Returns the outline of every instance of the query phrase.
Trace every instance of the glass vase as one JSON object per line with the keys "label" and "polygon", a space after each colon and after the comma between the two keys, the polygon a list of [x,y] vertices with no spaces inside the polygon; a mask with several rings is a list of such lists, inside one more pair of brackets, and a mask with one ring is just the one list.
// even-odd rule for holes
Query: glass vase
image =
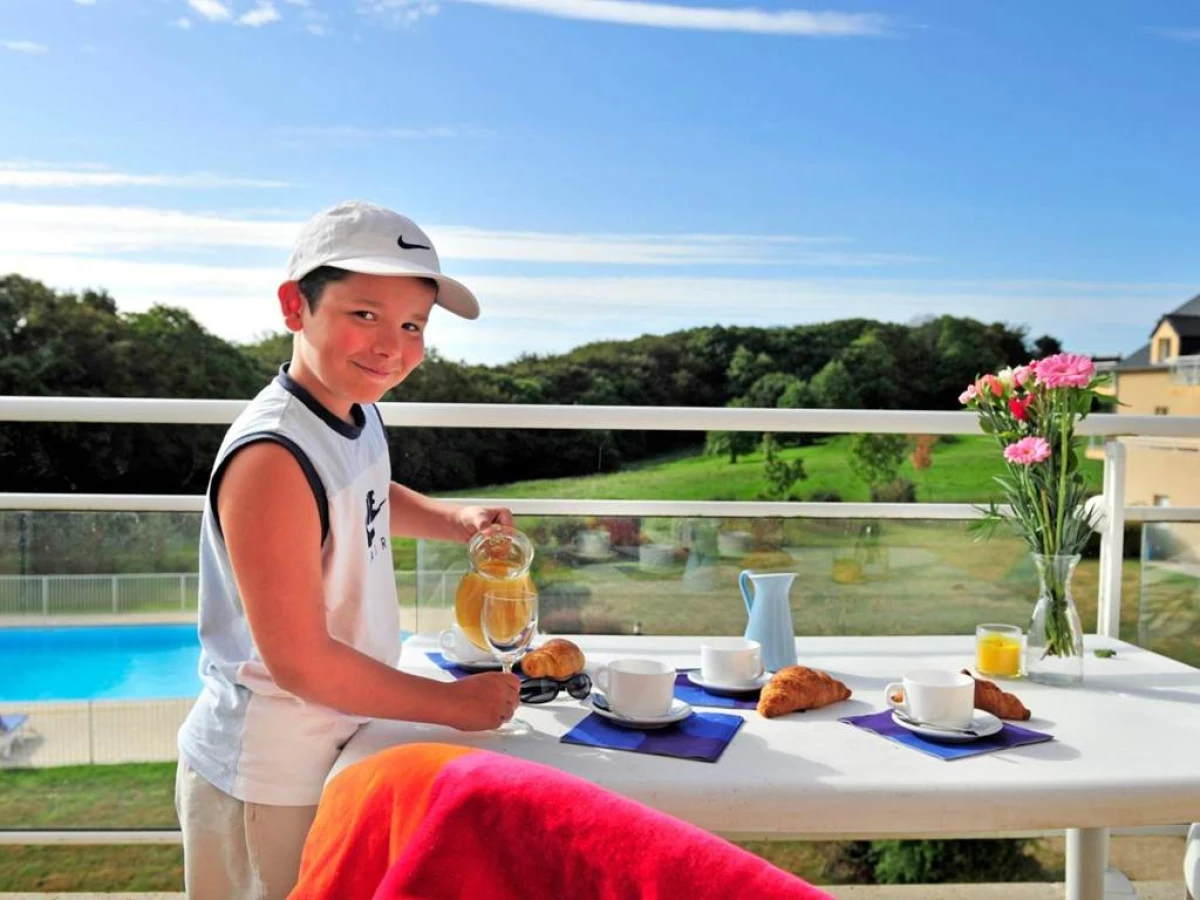
{"label": "glass vase", "polygon": [[1031,681],[1058,686],[1069,686],[1081,683],[1083,676],[1083,640],[1081,623],[1072,592],[1072,578],[1081,556],[1033,554],[1039,581],[1039,594],[1031,619],[1026,638],[1026,675]]}

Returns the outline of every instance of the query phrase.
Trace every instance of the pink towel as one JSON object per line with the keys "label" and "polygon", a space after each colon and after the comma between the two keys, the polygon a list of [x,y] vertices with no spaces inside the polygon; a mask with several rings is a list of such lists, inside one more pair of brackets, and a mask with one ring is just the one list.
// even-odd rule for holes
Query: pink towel
{"label": "pink towel", "polygon": [[829,895],[712,834],[553,768],[482,750],[443,752],[439,745],[407,745],[382,752],[344,771],[327,787],[305,849],[300,882],[291,900],[367,900],[372,882],[377,884],[373,900],[434,900],[458,898],[497,900],[667,900],[727,900],[741,896],[758,900],[829,900]]}

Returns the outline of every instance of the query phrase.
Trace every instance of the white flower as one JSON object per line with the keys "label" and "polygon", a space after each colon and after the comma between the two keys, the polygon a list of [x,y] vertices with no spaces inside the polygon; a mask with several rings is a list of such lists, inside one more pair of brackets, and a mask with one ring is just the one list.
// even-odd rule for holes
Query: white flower
{"label": "white flower", "polygon": [[1016,382],[1014,370],[1010,367],[1006,367],[997,373],[997,377],[1004,386],[1006,390],[1011,390]]}

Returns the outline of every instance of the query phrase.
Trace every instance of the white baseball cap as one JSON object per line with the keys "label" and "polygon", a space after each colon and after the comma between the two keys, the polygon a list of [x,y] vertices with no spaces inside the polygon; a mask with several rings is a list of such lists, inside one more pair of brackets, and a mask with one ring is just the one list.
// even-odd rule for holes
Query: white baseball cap
{"label": "white baseball cap", "polygon": [[476,319],[479,314],[479,304],[472,292],[461,283],[441,273],[438,256],[429,237],[410,219],[386,208],[360,201],[346,201],[315,215],[302,228],[295,241],[286,272],[287,281],[296,281],[321,266],[328,265],[364,274],[431,278],[438,284],[437,304],[466,319]]}

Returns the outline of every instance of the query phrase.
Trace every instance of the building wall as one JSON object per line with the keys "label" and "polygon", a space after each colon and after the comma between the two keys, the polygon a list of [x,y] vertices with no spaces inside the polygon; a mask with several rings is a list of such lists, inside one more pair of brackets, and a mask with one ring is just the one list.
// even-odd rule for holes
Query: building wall
{"label": "building wall", "polygon": [[1121,405],[1115,410],[1119,414],[1151,415],[1156,414],[1179,415],[1200,415],[1200,386],[1177,384],[1172,383],[1170,370],[1160,370],[1120,372],[1117,381],[1117,395]]}
{"label": "building wall", "polygon": [[1200,506],[1200,441],[1179,439],[1122,438],[1126,452],[1126,505],[1141,505]]}
{"label": "building wall", "polygon": [[[1168,322],[1164,321],[1156,329],[1151,338],[1151,363],[1158,363],[1164,362],[1180,354],[1180,344],[1179,335]],[[1163,339],[1167,340],[1169,344],[1168,352],[1164,353],[1159,349]]]}
{"label": "building wall", "polygon": [[[1176,507],[1200,506],[1200,441],[1179,439],[1124,438],[1126,453],[1126,505],[1154,505]],[[1171,523],[1155,526],[1160,532],[1170,532],[1170,542],[1159,541],[1176,561],[1200,559],[1200,523]]]}

